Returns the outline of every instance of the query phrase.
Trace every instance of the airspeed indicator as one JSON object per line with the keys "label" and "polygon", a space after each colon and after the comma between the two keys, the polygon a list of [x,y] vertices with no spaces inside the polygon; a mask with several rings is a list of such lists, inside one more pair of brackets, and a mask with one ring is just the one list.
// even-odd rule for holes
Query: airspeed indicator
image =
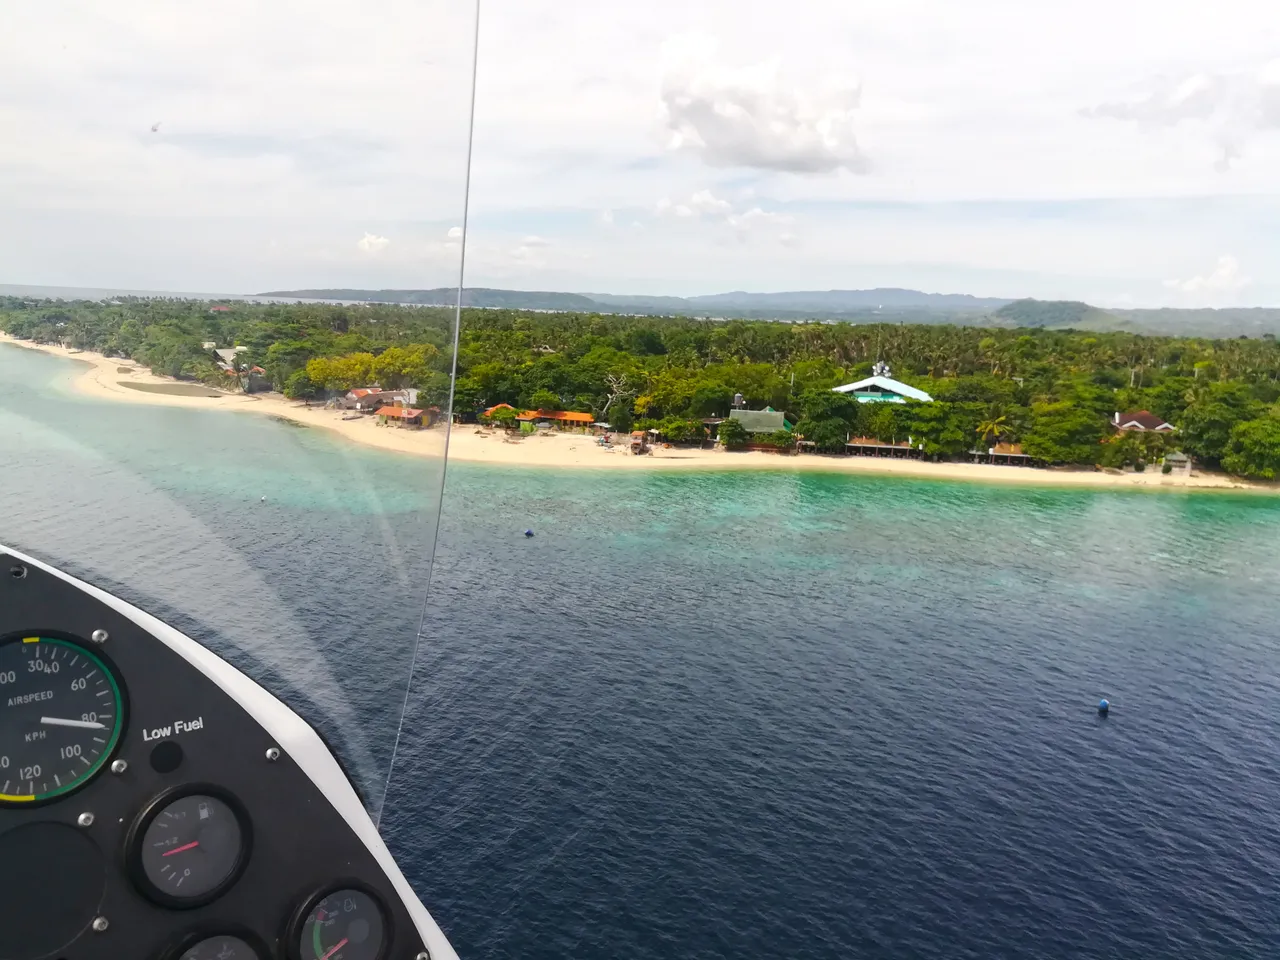
{"label": "airspeed indicator", "polygon": [[9,805],[36,803],[60,797],[88,783],[103,769],[118,743],[123,726],[124,700],[118,682],[102,658],[83,645],[68,640],[38,636],[18,637],[0,641],[0,804]]}

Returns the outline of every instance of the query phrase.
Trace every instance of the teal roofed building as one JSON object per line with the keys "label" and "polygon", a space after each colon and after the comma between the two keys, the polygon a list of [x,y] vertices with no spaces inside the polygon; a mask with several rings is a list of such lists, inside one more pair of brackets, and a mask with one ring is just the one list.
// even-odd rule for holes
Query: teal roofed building
{"label": "teal roofed building", "polygon": [[891,378],[891,372],[887,364],[879,361],[873,368],[873,376],[856,382],[833,388],[834,392],[853,395],[860,403],[877,402],[905,403],[909,400],[924,402],[932,402],[932,397],[926,392]]}

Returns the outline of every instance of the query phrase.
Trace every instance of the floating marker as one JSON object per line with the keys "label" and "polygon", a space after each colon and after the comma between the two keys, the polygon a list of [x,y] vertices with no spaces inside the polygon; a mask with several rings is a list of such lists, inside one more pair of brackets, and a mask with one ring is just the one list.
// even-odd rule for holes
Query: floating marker
{"label": "floating marker", "polygon": [[1097,710],[1099,714],[1104,716],[1108,714],[1110,705],[1108,700],[1104,698],[1100,700],[1097,706]]}
{"label": "floating marker", "polygon": [[525,538],[531,538],[534,536],[534,532],[530,529],[527,529],[524,533]]}
{"label": "floating marker", "polygon": [[261,497],[261,502],[266,502],[267,498],[264,496]]}

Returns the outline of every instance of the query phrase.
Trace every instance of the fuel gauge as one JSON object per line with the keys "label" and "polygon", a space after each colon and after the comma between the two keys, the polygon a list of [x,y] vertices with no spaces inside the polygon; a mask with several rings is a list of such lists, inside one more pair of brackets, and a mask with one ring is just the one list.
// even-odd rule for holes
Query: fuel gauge
{"label": "fuel gauge", "polygon": [[203,939],[189,947],[178,956],[178,960],[261,960],[262,955],[246,941],[238,937],[230,935],[220,935]]}
{"label": "fuel gauge", "polygon": [[158,903],[178,908],[199,906],[213,900],[234,882],[247,860],[249,848],[249,833],[246,822],[232,805],[230,799],[207,792],[196,792],[163,799],[140,818],[134,830],[131,858],[135,879],[143,892]]}

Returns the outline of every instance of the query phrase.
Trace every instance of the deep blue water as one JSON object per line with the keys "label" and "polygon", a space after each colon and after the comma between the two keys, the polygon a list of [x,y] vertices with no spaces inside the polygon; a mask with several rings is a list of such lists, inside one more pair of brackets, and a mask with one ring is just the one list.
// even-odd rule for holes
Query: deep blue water
{"label": "deep blue water", "polygon": [[[1034,490],[863,477],[519,471],[461,464],[451,468],[435,577],[399,763],[388,794],[383,828],[411,879],[464,958],[621,957],[1226,958],[1274,956],[1280,939],[1277,587],[1280,576],[1280,500],[1236,495]],[[341,446],[325,436],[252,417],[83,402],[57,386],[67,364],[0,348],[0,434],[8,465],[0,474],[0,537],[101,574],[113,552],[118,586],[246,658],[259,675],[278,680],[308,717],[375,734],[343,741],[375,806],[390,746],[376,735],[398,711],[396,665],[406,665],[426,575],[433,475],[429,464]],[[335,722],[330,684],[354,701]],[[327,675],[301,676],[316,653],[329,662]],[[1092,708],[1103,694],[1115,705],[1105,721]]]}

